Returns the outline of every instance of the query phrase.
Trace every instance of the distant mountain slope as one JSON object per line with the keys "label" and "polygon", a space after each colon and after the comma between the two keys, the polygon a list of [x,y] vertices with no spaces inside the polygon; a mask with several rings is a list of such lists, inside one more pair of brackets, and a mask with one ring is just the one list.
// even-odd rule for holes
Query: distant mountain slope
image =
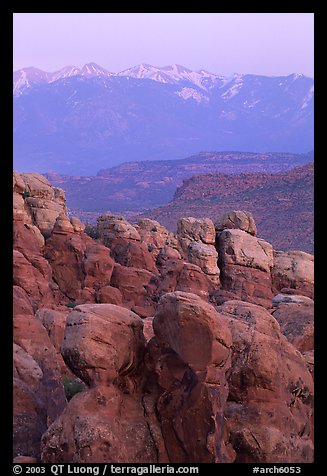
{"label": "distant mountain slope", "polygon": [[142,216],[158,220],[162,224],[171,229],[175,228],[178,219],[185,216],[202,217],[209,217],[214,220],[221,214],[232,209],[244,210],[252,212],[258,228],[258,235],[272,243],[274,248],[280,250],[287,250],[296,249],[313,253],[314,236],[313,231],[313,211],[314,167],[312,162],[302,167],[298,167],[286,172],[274,174],[251,173],[230,175],[220,174],[197,175],[185,180],[183,184],[176,192],[172,202],[159,208],[146,212]]}
{"label": "distant mountain slope", "polygon": [[244,172],[275,172],[286,171],[298,165],[302,165],[313,160],[313,152],[305,154],[275,153],[260,154],[256,153],[234,152],[205,152],[180,160],[130,162],[106,169],[100,170],[96,176],[83,177],[79,176],[65,176],[53,173],[45,174],[51,183],[64,189],[66,193],[68,206],[74,210],[98,212],[109,210],[116,213],[139,212],[165,204],[172,199],[177,187],[181,186],[184,179],[188,178],[195,174],[219,172],[230,174]]}
{"label": "distant mountain slope", "polygon": [[157,68],[150,65],[141,65],[117,74],[109,72],[93,62],[81,68],[67,67],[55,73],[49,73],[33,68],[25,68],[14,73],[14,167],[19,171],[32,171],[43,172],[51,169],[57,172],[72,175],[93,175],[98,169],[128,161],[178,159],[197,153],[202,150],[232,150],[260,152],[274,151],[304,152],[313,149],[313,108],[314,82],[311,78],[295,74],[284,77],[271,77],[237,74],[229,78],[202,71],[194,72],[179,65]]}

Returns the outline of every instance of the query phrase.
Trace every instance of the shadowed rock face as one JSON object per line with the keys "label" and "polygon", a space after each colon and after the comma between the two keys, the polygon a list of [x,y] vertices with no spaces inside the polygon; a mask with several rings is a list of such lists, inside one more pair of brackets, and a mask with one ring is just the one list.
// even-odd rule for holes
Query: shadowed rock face
{"label": "shadowed rock face", "polygon": [[65,360],[72,370],[91,388],[77,395],[71,400],[63,413],[44,435],[42,441],[42,462],[127,462],[140,463],[157,462],[157,449],[147,420],[142,402],[142,361],[145,345],[142,320],[133,312],[111,304],[80,305],[69,314],[62,351]]}
{"label": "shadowed rock face", "polygon": [[34,311],[41,306],[49,306],[54,305],[57,300],[56,291],[58,287],[52,278],[52,269],[48,262],[44,256],[44,251],[45,241],[39,229],[35,226],[24,222],[22,215],[14,215],[13,228],[13,262],[14,260],[13,274],[14,284],[24,290],[28,296],[32,305]]}
{"label": "shadowed rock face", "polygon": [[14,319],[14,372],[14,391],[13,414],[14,443],[13,450],[14,456],[21,455],[27,455],[40,458],[40,440],[43,433],[62,412],[66,404],[66,400],[61,379],[60,368],[56,358],[57,354],[44,327],[33,315],[21,314],[15,314]]}
{"label": "shadowed rock face", "polygon": [[217,309],[223,316],[232,333],[233,349],[231,367],[228,373],[229,392],[225,413],[230,429],[230,441],[237,453],[236,462],[294,462],[313,461],[313,430],[312,426],[313,404],[313,383],[311,375],[307,369],[305,360],[289,341],[282,335],[277,321],[262,307],[239,301],[228,301]]}
{"label": "shadowed rock face", "polygon": [[[216,232],[211,220],[188,218],[182,220],[177,238],[154,221],[144,219],[134,226],[118,217],[100,217],[98,226],[99,238],[95,240],[86,235],[79,220],[67,218],[63,193],[54,190],[38,176],[14,174],[14,441],[14,457],[54,463],[67,462],[193,463],[210,462],[312,462],[313,339],[313,256],[300,252],[275,252],[270,244],[255,236],[255,225],[246,212],[228,212],[228,218],[219,221],[228,227]],[[47,222],[48,232],[28,201],[30,197],[64,205],[56,217]],[[82,379],[85,388],[67,403],[62,382],[63,377]]]}
{"label": "shadowed rock face", "polygon": [[97,463],[101,462],[114,463],[157,463],[156,447],[144,415],[144,409],[140,400],[128,394],[124,394],[113,386],[109,387],[98,386],[86,392],[78,394],[71,400],[66,409],[56,422],[44,435],[42,441],[42,462],[49,463],[65,463],[69,462],[84,463]]}
{"label": "shadowed rock face", "polygon": [[232,462],[234,455],[232,448],[225,442],[224,425],[224,411],[228,390],[225,374],[230,365],[231,349],[231,336],[229,330],[213,307],[194,294],[179,292],[165,294],[161,299],[153,321],[155,337],[149,342],[149,358],[157,377],[160,390],[157,405],[163,436],[170,461],[181,463],[202,462]]}
{"label": "shadowed rock face", "polygon": [[[79,302],[95,302],[95,292],[102,287],[109,285],[114,265],[114,261],[110,256],[110,252],[108,248],[99,243],[95,242],[84,233],[69,232],[67,233],[57,233],[55,229],[53,233],[47,241],[45,249],[45,256],[51,265],[55,281],[58,283],[59,288],[63,295],[69,299]],[[83,293],[83,289],[90,289],[89,295]]]}
{"label": "shadowed rock face", "polygon": [[273,315],[279,323],[282,333],[287,337],[288,341],[292,343],[296,349],[303,353],[307,351],[314,351],[314,306],[313,302],[293,303],[279,304],[277,308],[273,313]]}

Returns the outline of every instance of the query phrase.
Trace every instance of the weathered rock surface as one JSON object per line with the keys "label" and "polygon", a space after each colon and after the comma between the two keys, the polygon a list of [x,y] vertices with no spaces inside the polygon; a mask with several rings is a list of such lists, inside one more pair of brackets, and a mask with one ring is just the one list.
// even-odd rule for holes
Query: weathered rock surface
{"label": "weathered rock surface", "polygon": [[40,457],[40,444],[41,436],[47,428],[62,412],[66,404],[66,400],[60,374],[60,369],[56,357],[56,352],[44,327],[33,315],[26,315],[16,314],[14,320],[14,376],[14,443],[13,452],[14,456],[27,455],[38,458]]}
{"label": "weathered rock surface", "polygon": [[305,360],[307,367],[313,378],[314,378],[314,350],[312,350],[308,351],[302,352],[302,354]]}
{"label": "weathered rock surface", "polygon": [[300,251],[274,251],[274,265],[272,269],[272,279],[274,288],[277,292],[282,290],[282,288],[289,288],[297,290],[299,294],[304,294],[313,299],[314,287],[314,255]]}
{"label": "weathered rock surface", "polygon": [[25,183],[23,179],[20,174],[14,171],[13,172],[13,191],[14,193],[23,194],[25,190]]}
{"label": "weathered rock surface", "polygon": [[294,346],[297,349],[301,352],[310,351],[314,349],[314,303],[306,302],[299,303],[295,302],[285,303],[281,302],[273,313],[273,315],[280,324],[281,331]]}
{"label": "weathered rock surface", "polygon": [[119,289],[112,286],[105,286],[101,288],[100,288],[97,294],[96,298],[98,303],[105,303],[118,305],[122,305],[123,300],[121,291]]}
{"label": "weathered rock surface", "polygon": [[72,375],[70,371],[64,362],[61,353],[61,347],[64,337],[65,331],[68,312],[68,308],[59,310],[53,309],[42,308],[37,311],[35,315],[36,319],[40,321],[46,330],[51,342],[55,348],[56,352],[57,361],[60,367],[62,377],[67,376],[71,377]]}
{"label": "weathered rock surface", "polygon": [[146,270],[130,267],[121,266],[120,264],[115,264],[111,280],[111,286],[118,288],[123,296],[123,303],[142,317],[154,316],[155,304],[153,299],[156,291],[157,283],[157,279],[156,275]]}
{"label": "weathered rock surface", "polygon": [[206,276],[202,271],[200,267],[181,260],[170,259],[160,268],[161,274],[157,294],[159,297],[168,292],[181,291],[190,292],[196,294],[206,300],[207,300],[209,293],[210,283]]}
{"label": "weathered rock surface", "polygon": [[112,215],[101,215],[97,221],[97,230],[100,238],[104,244],[110,248],[114,248],[117,239],[123,239],[128,240],[141,241],[140,235],[134,226],[133,226],[127,221],[123,217]]}
{"label": "weathered rock surface", "polygon": [[214,246],[201,243],[197,242],[191,242],[188,248],[187,258],[189,262],[198,266],[199,266],[212,282],[219,285],[219,279],[220,271],[217,265],[218,254]]}
{"label": "weathered rock surface", "polygon": [[[313,256],[299,252],[273,252],[270,244],[256,237],[255,223],[249,213],[234,211],[217,220],[216,231],[211,220],[188,218],[180,220],[177,239],[157,222],[144,219],[134,226],[120,217],[102,216],[98,221],[96,241],[87,236],[80,221],[67,216],[64,193],[36,174],[13,174],[14,204],[14,457],[39,462],[41,451],[43,462],[129,462],[134,463],[269,462],[292,463],[311,462],[313,457],[312,431],[313,369]],[[71,381],[78,376],[86,385],[67,405],[62,382],[68,376]]]}
{"label": "weathered rock surface", "polygon": [[280,293],[273,297],[272,301],[273,307],[277,307],[281,304],[313,304],[314,302],[310,297],[294,294],[288,295],[290,294],[284,294]]}
{"label": "weathered rock surface", "polygon": [[210,219],[198,219],[191,217],[180,219],[177,224],[177,237],[179,241],[184,258],[188,260],[191,263],[199,266],[208,277],[213,284],[218,285],[219,283],[219,279],[220,271],[217,265],[218,254],[215,247],[215,229],[213,223]]}
{"label": "weathered rock surface", "polygon": [[154,317],[148,317],[144,319],[143,320],[143,333],[145,338],[147,342],[150,341],[151,338],[154,337],[153,322]]}
{"label": "weathered rock surface", "polygon": [[178,247],[178,243],[173,233],[169,232],[164,226],[160,225],[160,223],[154,220],[147,219],[139,220],[135,226],[141,238],[142,242],[146,243],[149,252],[150,252],[156,259],[161,249],[167,246],[174,247]]}
{"label": "weathered rock surface", "polygon": [[50,305],[53,301],[53,297],[49,285],[49,275],[47,276],[48,267],[48,263],[42,259],[42,263],[45,268],[45,272],[43,272],[26,259],[24,255],[15,249],[13,255],[13,281],[14,285],[18,286],[25,290],[27,295],[30,299],[34,311],[42,305]]}
{"label": "weathered rock surface", "polygon": [[112,255],[116,262],[124,266],[132,267],[147,270],[151,272],[156,272],[155,256],[151,254],[147,243],[141,241],[141,237],[136,227],[132,226],[129,222],[118,216],[103,215],[98,218],[97,229],[99,237],[102,243],[109,247]]}
{"label": "weathered rock surface", "polygon": [[261,239],[253,237],[244,231],[236,229],[225,229],[219,234],[218,241],[218,248],[223,254],[219,257],[223,266],[230,265],[237,265],[257,269],[269,274],[274,261],[272,246],[267,242]]}
{"label": "weathered rock surface", "polygon": [[76,375],[89,385],[107,384],[111,383],[121,375],[131,374],[139,366],[144,346],[143,326],[142,321],[136,314],[119,306],[108,304],[86,304],[77,306],[68,316],[65,335],[62,347],[62,353],[65,361]]}
{"label": "weathered rock surface", "polygon": [[116,239],[115,243],[111,249],[112,255],[116,262],[124,266],[137,268],[146,270],[152,272],[156,272],[157,270],[155,262],[155,258],[150,252],[146,243],[142,242],[143,243],[132,240]]}
{"label": "weathered rock surface", "polygon": [[[67,213],[65,201],[65,193],[59,188],[53,187],[44,176],[34,173],[20,174],[20,177],[24,183],[24,191],[19,193],[25,194],[25,202],[27,206],[33,222],[45,236],[49,236],[53,229],[57,217],[62,213]],[[21,189],[21,182],[20,184],[20,191]]]}
{"label": "weathered rock surface", "polygon": [[224,229],[217,237],[217,244],[219,257],[218,264],[221,271],[221,277],[222,287],[229,291],[236,292],[242,300],[255,302],[266,307],[271,307],[272,294],[271,269],[274,263],[272,246],[267,242],[261,239],[257,238],[242,230],[236,229]]}
{"label": "weathered rock surface", "polygon": [[69,314],[64,342],[62,351],[65,359],[73,371],[83,379],[92,388],[76,395],[69,403],[65,410],[44,435],[42,441],[42,462],[66,462],[93,463],[98,462],[143,463],[158,462],[158,449],[145,414],[140,386],[140,379],[145,343],[142,320],[133,312],[114,305],[97,304],[79,306]]}
{"label": "weathered rock surface", "polygon": [[214,289],[210,292],[209,296],[209,300],[213,305],[218,306],[229,300],[239,300],[239,298],[238,294],[224,289],[218,288],[219,289]]}
{"label": "weathered rock surface", "polygon": [[49,306],[54,303],[54,294],[56,286],[52,279],[52,270],[47,260],[43,257],[44,239],[39,230],[33,225],[27,224],[20,220],[15,219],[13,223],[13,233],[14,263],[13,272],[14,284],[24,289],[29,297],[34,310],[42,305]]}
{"label": "weathered rock surface", "polygon": [[[193,294],[181,292],[165,294],[160,301],[153,322],[155,336],[149,343],[148,365],[153,367],[157,373],[160,390],[156,407],[158,412],[165,444],[170,461],[178,463],[215,462],[231,462],[235,456],[234,452],[225,440],[224,427],[224,411],[228,390],[225,374],[230,365],[231,349],[231,337],[230,332],[223,319],[212,306]],[[193,350],[196,341],[196,352]]]}
{"label": "weathered rock surface", "polygon": [[56,219],[53,229],[53,234],[66,235],[75,233],[74,232],[74,228],[66,213],[60,213]]}
{"label": "weathered rock surface", "polygon": [[144,408],[141,402],[141,397],[123,393],[113,386],[97,386],[89,390],[78,394],[69,402],[66,409],[56,421],[42,437],[42,463],[99,463],[103,462],[110,463],[154,463],[158,462],[156,446],[144,413]]}
{"label": "weathered rock surface", "polygon": [[202,242],[206,244],[215,245],[215,229],[212,221],[208,218],[198,219],[200,218],[187,217],[179,220],[177,224],[177,237],[180,242],[182,249],[186,252],[189,244],[194,241]]}
{"label": "weathered rock surface", "polygon": [[28,296],[27,292],[22,288],[18,286],[14,285],[13,288],[13,317],[20,314],[25,315],[33,315],[34,313],[31,300]]}
{"label": "weathered rock surface", "polygon": [[82,267],[86,245],[85,240],[79,235],[72,233],[67,234],[55,233],[47,240],[44,255],[52,267],[54,280],[58,285],[63,297],[63,298],[74,300],[78,300],[85,276]]}
{"label": "weathered rock surface", "polygon": [[76,217],[72,217],[71,216],[70,221],[73,227],[75,232],[83,232],[85,229],[85,225],[79,220],[80,219]]}
{"label": "weathered rock surface", "polygon": [[169,246],[163,246],[165,247],[161,248],[159,253],[158,254],[156,262],[159,267],[163,265],[169,260],[173,259],[174,260],[182,260],[181,255],[178,250]]}
{"label": "weathered rock surface", "polygon": [[94,241],[84,233],[76,233],[72,232],[64,233],[57,233],[56,230],[46,242],[45,255],[51,266],[53,271],[53,276],[60,289],[64,297],[77,302],[95,302],[95,293],[102,287],[109,285],[114,265],[114,261],[110,256],[110,250],[103,245]]}
{"label": "weathered rock surface", "polygon": [[217,234],[225,229],[239,229],[244,231],[254,236],[256,235],[257,231],[256,225],[253,217],[250,212],[241,211],[237,210],[233,210],[225,213],[219,217],[217,219],[215,223],[215,227]]}
{"label": "weathered rock surface", "polygon": [[[110,282],[114,266],[114,261],[110,255],[108,248],[88,238],[86,244],[82,266],[82,268],[85,274],[84,286],[98,290],[103,287],[108,286]],[[85,241],[86,236],[82,235]]]}
{"label": "weathered rock surface", "polygon": [[218,308],[219,313],[223,314],[232,334],[233,348],[231,369],[228,374],[229,393],[225,415],[230,428],[230,441],[237,454],[236,462],[278,462],[282,463],[293,462],[313,462],[313,433],[312,424],[313,382],[303,357],[285,337],[281,335],[278,323],[271,314],[259,306],[239,301],[228,301]]}

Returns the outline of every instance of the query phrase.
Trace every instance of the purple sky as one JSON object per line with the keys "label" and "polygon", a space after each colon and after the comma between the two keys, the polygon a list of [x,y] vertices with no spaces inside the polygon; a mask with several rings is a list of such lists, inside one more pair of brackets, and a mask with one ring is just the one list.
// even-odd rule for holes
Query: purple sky
{"label": "purple sky", "polygon": [[148,63],[158,67],[177,63],[194,70],[205,69],[211,72],[228,76],[236,72],[269,75],[287,75],[293,73],[302,73],[313,78],[313,49],[314,13],[101,13],[14,13],[13,60],[15,70],[29,66],[34,66],[47,71],[55,71],[67,65],[74,65],[80,67],[89,62],[95,62],[112,72],[118,72],[141,63]]}

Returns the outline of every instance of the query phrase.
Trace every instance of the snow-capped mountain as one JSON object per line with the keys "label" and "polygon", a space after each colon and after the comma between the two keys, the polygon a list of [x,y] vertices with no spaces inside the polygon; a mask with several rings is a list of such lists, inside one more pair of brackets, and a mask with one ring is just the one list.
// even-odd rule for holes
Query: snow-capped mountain
{"label": "snow-capped mountain", "polygon": [[227,81],[224,77],[202,70],[196,72],[182,66],[175,64],[164,67],[156,67],[146,64],[141,64],[132,68],[131,68],[118,73],[119,76],[123,76],[141,79],[150,79],[164,83],[173,84],[182,81],[187,81],[203,89],[206,89],[211,86],[218,84],[222,85],[223,83]]}
{"label": "snow-capped mountain", "polygon": [[92,62],[85,65],[81,68],[73,66],[67,66],[53,73],[46,72],[32,67],[24,68],[14,72],[13,83],[14,94],[20,94],[21,90],[41,82],[49,83],[72,76],[93,77],[104,77],[119,76],[140,79],[149,79],[163,83],[170,84],[175,84],[182,81],[187,81],[205,90],[209,89],[217,85],[223,85],[230,80],[228,78],[202,70],[196,72],[182,66],[175,64],[171,66],[157,67],[146,64],[141,64],[118,73],[113,73],[98,65]]}
{"label": "snow-capped mountain", "polygon": [[15,95],[20,92],[24,89],[36,84],[41,83],[45,83],[49,82],[50,73],[45,72],[37,68],[31,67],[27,67],[14,72],[13,75],[13,91]]}
{"label": "snow-capped mountain", "polygon": [[83,66],[79,72],[80,75],[86,77],[109,77],[114,75],[114,73],[109,72],[109,71],[93,62],[92,62]]}
{"label": "snow-capped mountain", "polygon": [[113,73],[111,73],[104,68],[92,62],[84,65],[81,69],[74,66],[67,66],[53,73],[43,71],[33,67],[24,68],[14,72],[13,77],[13,87],[14,95],[21,94],[23,90],[39,83],[51,83],[58,80],[78,75],[84,77],[109,77],[113,75]]}
{"label": "snow-capped mountain", "polygon": [[55,73],[47,73],[34,68],[26,68],[14,73],[14,137],[15,167],[19,170],[32,170],[42,172],[52,169],[62,173],[92,175],[92,171],[128,161],[167,159],[177,159],[203,151],[298,152],[306,152],[313,149],[313,126],[314,80],[299,74],[279,77],[236,74],[227,79],[203,70],[195,72],[178,65],[160,68],[145,64],[114,74],[92,62],[79,69],[73,66],[67,67]]}

